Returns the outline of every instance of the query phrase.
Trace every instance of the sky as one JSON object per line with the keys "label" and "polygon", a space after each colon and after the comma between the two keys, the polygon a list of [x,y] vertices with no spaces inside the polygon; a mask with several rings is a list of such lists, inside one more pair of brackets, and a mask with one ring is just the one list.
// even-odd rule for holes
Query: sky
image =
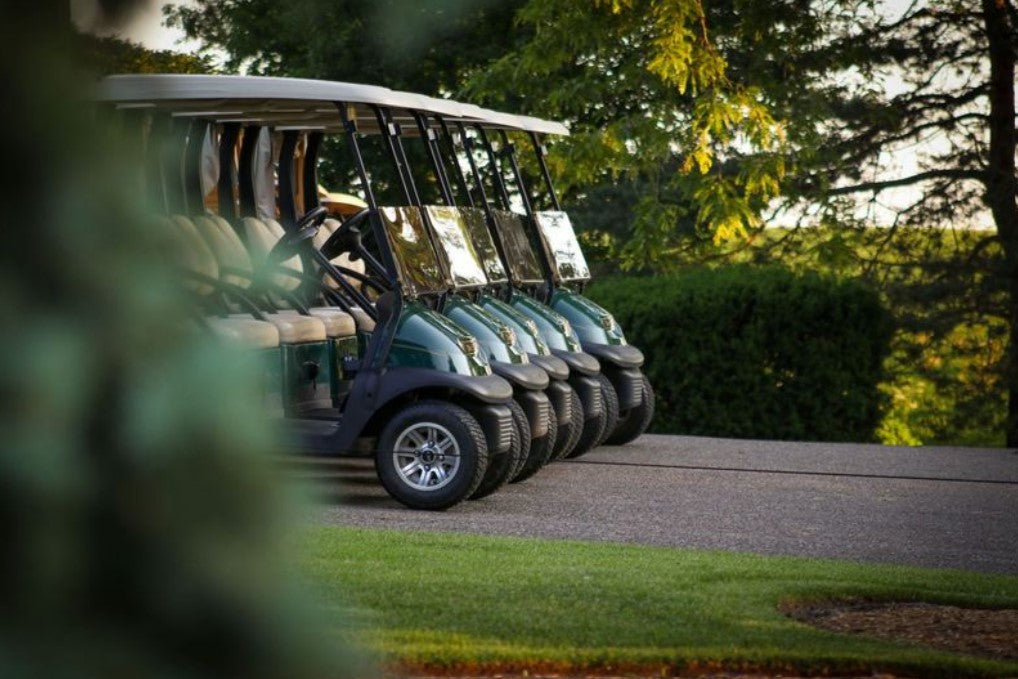
{"label": "sky", "polygon": [[[194,42],[183,42],[184,35],[181,30],[162,26],[162,5],[167,4],[166,0],[145,0],[129,18],[124,26],[112,32],[152,49],[161,50],[188,51],[196,46]],[[70,0],[72,17],[76,24],[83,29],[88,29],[92,26],[94,9],[96,4],[95,0]],[[177,0],[171,4],[186,5],[190,2]]]}

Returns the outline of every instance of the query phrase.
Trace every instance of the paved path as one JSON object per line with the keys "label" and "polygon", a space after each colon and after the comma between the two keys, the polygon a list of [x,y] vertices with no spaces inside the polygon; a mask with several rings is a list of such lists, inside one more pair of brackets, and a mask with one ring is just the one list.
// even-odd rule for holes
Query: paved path
{"label": "paved path", "polygon": [[526,483],[511,485],[485,500],[466,503],[444,513],[410,512],[388,498],[375,480],[371,465],[353,461],[309,472],[326,491],[319,519],[334,524],[425,530],[445,530],[487,534],[595,540],[921,565],[1018,574],[1018,454],[1001,449],[899,448],[868,445],[771,442],[647,435],[626,447],[603,447],[575,461],[552,464]]}

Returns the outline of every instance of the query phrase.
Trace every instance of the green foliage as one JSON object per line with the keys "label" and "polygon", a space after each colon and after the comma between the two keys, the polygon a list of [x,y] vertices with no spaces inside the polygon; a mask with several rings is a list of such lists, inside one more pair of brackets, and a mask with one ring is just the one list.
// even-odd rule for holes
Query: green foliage
{"label": "green foliage", "polygon": [[196,74],[210,73],[214,70],[210,57],[194,55],[170,50],[151,50],[131,41],[113,37],[102,37],[86,34],[79,34],[76,38],[78,44],[77,51],[91,72],[101,75],[136,73],[173,73]]}
{"label": "green foliage", "polygon": [[658,406],[653,429],[662,432],[755,438],[838,441],[874,441],[884,398],[878,389],[892,331],[890,320],[875,293],[859,283],[832,279],[809,273],[797,275],[779,267],[731,267],[717,270],[701,269],[668,276],[601,280],[589,289],[590,296],[616,314],[630,341],[643,349],[647,360],[645,368],[657,392]]}
{"label": "green foliage", "polygon": [[[516,16],[527,41],[473,76],[465,93],[485,102],[571,122],[572,136],[555,144],[548,162],[567,198],[594,184],[652,176],[663,189],[673,193],[717,243],[742,238],[760,227],[759,208],[776,195],[786,163],[777,151],[783,140],[782,124],[770,115],[758,89],[729,79],[724,56],[706,31],[706,16],[699,0],[624,0],[578,3],[567,0],[531,0]],[[647,193],[639,203],[631,234],[620,251],[624,266],[650,266],[668,270],[676,211],[659,193]]]}
{"label": "green foliage", "polygon": [[[895,331],[891,354],[885,364],[887,375],[881,389],[891,398],[878,432],[881,442],[892,444],[1002,445],[1007,396],[1000,372],[1007,351],[1006,297],[995,272],[1002,268],[1002,251],[993,232],[948,228],[915,228],[900,226],[892,229],[829,227],[764,230],[752,246],[712,249],[709,260],[714,263],[780,264],[796,271],[821,271],[836,277],[864,280],[877,291],[894,318]],[[703,260],[690,255],[689,263]]]}
{"label": "green foliage", "polygon": [[318,527],[304,556],[308,568],[330,589],[330,598],[353,591],[367,641],[394,659],[411,664],[414,674],[452,676],[530,673],[564,675],[694,676],[733,673],[772,676],[867,676],[886,673],[925,677],[1014,676],[1017,665],[814,629],[784,616],[777,606],[786,601],[852,597],[880,601],[926,601],[960,606],[1002,608],[1018,606],[1018,578],[954,571],[601,543]]}
{"label": "green foliage", "polygon": [[0,152],[19,163],[0,186],[7,221],[0,233],[0,295],[7,319],[0,343],[0,388],[5,404],[0,414],[0,519],[4,532],[0,563],[0,677],[212,677],[293,678],[352,672],[309,631],[324,622],[306,612],[302,586],[285,562],[290,501],[282,494],[269,452],[275,448],[250,364],[191,327],[176,273],[167,268],[138,203],[137,166],[119,144],[123,136],[97,124],[80,70],[83,61],[66,21],[67,3],[14,3],[0,10],[8,50],[18,57],[0,64],[6,99]]}

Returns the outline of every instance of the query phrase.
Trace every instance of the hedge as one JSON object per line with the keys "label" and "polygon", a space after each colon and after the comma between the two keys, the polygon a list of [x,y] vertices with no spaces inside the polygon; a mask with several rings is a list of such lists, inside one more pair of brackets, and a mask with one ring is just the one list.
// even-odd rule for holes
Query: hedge
{"label": "hedge", "polygon": [[657,393],[657,413],[650,431],[744,438],[831,441],[873,441],[885,398],[877,389],[893,329],[890,317],[875,292],[856,281],[834,279],[814,274],[796,274],[779,267],[738,267],[699,269],[670,276],[605,279],[594,283],[585,293],[612,312],[626,332],[628,341],[642,349],[646,357],[645,369]]}

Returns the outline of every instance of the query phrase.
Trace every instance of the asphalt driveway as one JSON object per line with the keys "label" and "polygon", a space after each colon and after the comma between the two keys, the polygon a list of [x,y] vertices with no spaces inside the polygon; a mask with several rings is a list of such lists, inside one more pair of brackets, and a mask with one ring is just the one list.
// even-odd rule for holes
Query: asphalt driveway
{"label": "asphalt driveway", "polygon": [[313,478],[322,503],[316,513],[324,523],[388,528],[458,531],[485,534],[608,541],[905,564],[1018,574],[1018,454],[1003,449],[900,448],[871,445],[768,442],[676,436],[648,435],[625,447],[602,447],[578,460],[552,464],[529,481],[508,486],[491,497],[439,513],[408,511],[387,497],[375,479],[370,462],[301,465],[299,475]]}

